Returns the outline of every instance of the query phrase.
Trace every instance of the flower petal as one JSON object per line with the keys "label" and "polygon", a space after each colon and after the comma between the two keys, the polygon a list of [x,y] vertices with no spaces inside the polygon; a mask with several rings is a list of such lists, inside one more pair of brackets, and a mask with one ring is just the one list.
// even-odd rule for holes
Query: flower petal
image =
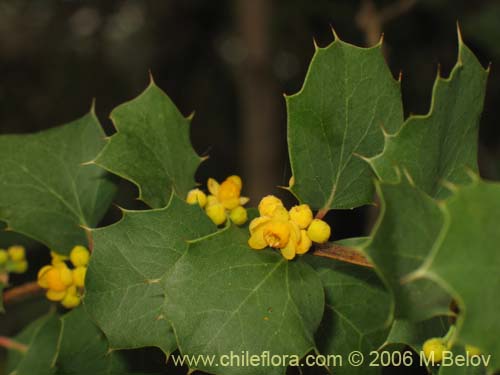
{"label": "flower petal", "polygon": [[251,236],[248,241],[248,244],[252,249],[257,250],[261,250],[267,247],[267,244],[264,238],[263,231],[264,227],[260,227],[262,228],[257,229]]}
{"label": "flower petal", "polygon": [[207,182],[207,187],[211,195],[217,196],[219,189],[219,184],[215,179],[211,178],[209,178]]}

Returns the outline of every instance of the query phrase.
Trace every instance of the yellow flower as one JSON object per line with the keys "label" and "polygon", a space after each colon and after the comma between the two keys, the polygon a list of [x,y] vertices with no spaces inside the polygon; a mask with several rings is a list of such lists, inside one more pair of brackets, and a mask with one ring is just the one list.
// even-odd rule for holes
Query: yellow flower
{"label": "yellow flower", "polygon": [[192,205],[197,204],[201,207],[204,208],[207,203],[207,197],[205,193],[199,189],[194,189],[190,191],[189,190],[186,200],[187,203]]}
{"label": "yellow flower", "polygon": [[221,225],[225,223],[229,215],[231,221],[238,225],[244,224],[247,219],[247,212],[242,206],[249,202],[249,198],[241,196],[242,182],[241,178],[236,175],[228,176],[220,185],[214,178],[209,178],[207,182],[207,187],[210,194],[208,196],[199,189],[194,189],[189,192],[186,201],[192,204],[199,203],[201,207],[205,207],[205,212],[216,225]]}
{"label": "yellow flower", "polygon": [[70,254],[70,259],[74,266],[76,267],[85,266],[87,265],[89,261],[90,255],[89,251],[83,246],[78,245],[78,246],[73,247]]}
{"label": "yellow flower", "polygon": [[427,359],[433,359],[434,363],[438,363],[442,361],[443,355],[444,352],[448,350],[442,338],[431,338],[424,342],[423,347],[423,353]]}
{"label": "yellow flower", "polygon": [[16,262],[21,261],[25,259],[25,248],[22,246],[10,246],[7,251],[12,261]]}
{"label": "yellow flower", "polygon": [[226,213],[225,209],[223,205],[219,203],[215,203],[215,204],[207,206],[205,210],[207,215],[216,225],[221,225],[225,223],[226,219]]}
{"label": "yellow flower", "polygon": [[289,223],[276,220],[271,220],[264,228],[263,233],[264,239],[268,246],[276,248],[284,248],[288,244],[290,236],[291,229]]}
{"label": "yellow flower", "polygon": [[[260,250],[269,247],[280,249],[282,256],[288,260],[292,259],[298,254],[304,254],[312,247],[312,240],[324,240],[320,237],[325,235],[325,230],[324,225],[326,225],[328,230],[327,236],[325,240],[329,238],[329,225],[320,220],[320,223],[312,221],[312,212],[309,206],[304,204],[294,207],[288,212],[280,199],[272,195],[268,195],[261,200],[258,207],[261,216],[252,220],[249,226],[250,236],[248,244],[253,250]],[[311,231],[314,239],[310,235],[306,228],[313,224]]]}
{"label": "yellow flower", "polygon": [[331,232],[330,226],[322,220],[318,219],[314,219],[309,226],[307,233],[309,237],[313,242],[320,243],[324,243],[329,239]]}
{"label": "yellow flower", "polygon": [[272,195],[268,195],[263,198],[262,199],[259,204],[258,207],[259,212],[261,216],[267,216],[272,217],[275,213],[276,209],[284,207],[282,201],[278,198]]}
{"label": "yellow flower", "polygon": [[245,208],[241,206],[237,206],[236,208],[232,209],[230,213],[230,217],[231,221],[237,225],[242,225],[246,222],[248,217],[247,212]]}
{"label": "yellow flower", "polygon": [[38,273],[38,283],[41,287],[49,289],[56,292],[60,292],[64,291],[71,285],[73,281],[73,277],[71,272],[67,266],[63,263],[59,263],[55,265],[44,266]]}
{"label": "yellow flower", "polygon": [[305,204],[295,206],[290,209],[290,219],[298,225],[300,229],[306,229],[310,224],[313,218],[313,213],[309,206]]}

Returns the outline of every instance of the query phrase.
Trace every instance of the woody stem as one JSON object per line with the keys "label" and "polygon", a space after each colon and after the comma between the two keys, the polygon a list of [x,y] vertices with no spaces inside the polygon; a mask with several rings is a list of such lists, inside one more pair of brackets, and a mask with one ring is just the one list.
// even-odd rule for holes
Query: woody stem
{"label": "woody stem", "polygon": [[317,245],[315,250],[313,251],[313,255],[341,261],[348,263],[370,268],[373,268],[374,266],[361,252],[354,248],[349,247],[336,244],[332,243],[325,243],[327,244]]}
{"label": "woody stem", "polygon": [[28,348],[28,346],[24,344],[23,344],[4,336],[0,336],[0,347],[3,347],[7,349],[19,351],[19,352],[23,353],[27,352]]}

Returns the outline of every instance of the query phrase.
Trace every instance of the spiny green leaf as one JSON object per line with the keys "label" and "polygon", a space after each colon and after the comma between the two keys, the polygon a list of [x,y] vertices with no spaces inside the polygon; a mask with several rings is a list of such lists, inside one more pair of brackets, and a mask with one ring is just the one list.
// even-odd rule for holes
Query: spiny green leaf
{"label": "spiny green leaf", "polygon": [[0,220],[6,221],[10,229],[24,234],[37,240],[59,253],[67,254],[73,246],[87,243],[86,235],[81,226],[92,227],[96,225],[107,210],[114,194],[115,189],[112,183],[105,178],[105,172],[97,166],[81,164],[93,160],[104,144],[104,135],[95,114],[92,112],[69,124],[33,134],[21,135],[0,135]]}
{"label": "spiny green leaf", "polygon": [[427,115],[410,116],[399,132],[387,136],[385,147],[382,153],[368,160],[381,180],[396,182],[399,178],[397,174],[407,170],[417,186],[433,197],[444,198],[449,195],[449,191],[442,184],[443,179],[452,183],[461,184],[469,182],[466,169],[477,171],[477,149],[479,121],[483,106],[488,71],[485,71],[474,55],[459,37],[459,53],[457,63],[448,79],[443,79],[438,75],[433,88],[431,107]]}
{"label": "spiny green leaf", "polygon": [[136,98],[115,108],[111,114],[112,119],[117,131],[109,140],[102,152],[97,158],[95,162],[110,171],[132,182],[138,186],[140,194],[139,198],[152,207],[158,208],[163,207],[168,203],[172,191],[184,198],[189,190],[195,185],[194,175],[198,166],[202,160],[192,148],[189,137],[189,119],[184,118],[167,95],[151,81],[147,89]]}
{"label": "spiny green leaf", "polygon": [[372,174],[369,167],[354,154],[373,156],[382,151],[384,142],[381,126],[392,132],[397,131],[403,122],[403,114],[399,83],[394,80],[384,60],[380,44],[368,49],[356,47],[337,39],[326,48],[318,48],[313,57],[303,86],[300,92],[286,98],[288,114],[288,145],[292,171],[295,181],[291,190],[301,202],[309,204],[315,209],[350,208],[370,203],[373,197]]}
{"label": "spiny green leaf", "polygon": [[433,280],[451,293],[458,303],[460,311],[457,321],[456,341],[461,345],[469,344],[480,348],[483,354],[491,354],[491,370],[500,370],[500,341],[497,334],[500,330],[500,322],[497,318],[500,305],[498,294],[500,287],[500,253],[498,249],[500,234],[498,227],[500,220],[500,184],[476,180],[471,185],[459,189],[442,207],[446,220],[446,230],[441,237],[440,242],[419,270],[415,271],[414,276],[408,278],[419,280],[420,278]]}
{"label": "spiny green leaf", "polygon": [[372,233],[372,241],[365,245],[365,251],[374,264],[393,294],[395,302],[395,310],[394,314],[396,319],[425,320],[434,316],[448,314],[451,297],[440,287],[430,280],[421,280],[412,283],[402,284],[401,279],[421,266],[435,244],[443,228],[444,222],[443,216],[435,201],[413,186],[412,187],[406,179],[397,184],[377,184],[377,189],[380,200],[381,209],[377,225]]}
{"label": "spiny green leaf", "polygon": [[201,209],[197,206],[191,206],[172,195],[170,205],[163,209],[133,212],[125,211],[122,220],[114,225],[93,231],[95,247],[86,278],[86,292],[84,302],[87,309],[104,332],[113,348],[132,348],[148,346],[157,346],[168,354],[177,348],[170,324],[166,321],[161,309],[166,294],[160,279],[167,277],[172,268],[187,250],[187,241],[206,235],[214,231],[215,227]]}
{"label": "spiny green leaf", "polygon": [[73,374],[77,375],[98,374],[125,374],[128,369],[123,353],[116,351],[109,352],[108,347],[108,343],[103,334],[91,320],[83,308],[80,307],[66,314],[61,318],[62,326],[59,341],[59,349],[55,361],[55,365],[58,375]]}
{"label": "spiny green leaf", "polygon": [[322,281],[325,291],[325,311],[321,325],[316,335],[318,350],[323,355],[338,354],[342,356],[343,361],[347,361],[349,353],[355,351],[361,351],[367,359],[363,365],[358,367],[350,366],[346,362],[330,369],[336,374],[380,374],[380,368],[369,366],[368,360],[370,352],[379,348],[387,337],[388,329],[391,319],[391,297],[380,281],[376,274],[371,270],[318,257],[306,256],[307,262],[313,266]]}
{"label": "spiny green leaf", "polygon": [[423,344],[427,339],[437,337],[443,337],[447,332],[449,328],[448,318],[436,317],[428,320],[417,322],[413,322],[406,320],[395,320],[393,323],[388,336],[384,344],[384,347],[396,344],[402,344],[410,346],[417,354],[420,354]]}
{"label": "spiny green leaf", "polygon": [[[294,355],[300,358],[316,346],[313,336],[320,322],[324,306],[324,297],[321,282],[310,266],[300,261],[287,262],[279,253],[271,250],[253,251],[247,246],[248,234],[247,230],[232,227],[223,231],[192,243],[185,256],[180,259],[164,283],[167,296],[164,308],[167,317],[172,323],[180,352],[189,355],[215,355],[217,359],[222,355],[230,355],[231,351],[237,354],[243,352],[260,355],[267,350],[272,355]],[[220,367],[199,363],[197,369],[219,374],[284,374],[285,367]]]}
{"label": "spiny green leaf", "polygon": [[7,367],[8,372],[17,375],[51,375],[55,374],[55,369],[53,366],[53,361],[58,349],[58,339],[61,328],[61,324],[58,316],[54,314],[49,314],[32,323],[14,339],[29,346],[27,352],[21,354],[10,351]]}

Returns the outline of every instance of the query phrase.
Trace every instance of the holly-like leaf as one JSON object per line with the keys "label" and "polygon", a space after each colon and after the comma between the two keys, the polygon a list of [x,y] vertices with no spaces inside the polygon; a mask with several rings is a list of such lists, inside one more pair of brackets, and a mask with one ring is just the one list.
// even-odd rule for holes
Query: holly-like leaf
{"label": "holly-like leaf", "polygon": [[326,356],[332,354],[341,356],[343,361],[347,361],[348,355],[354,351],[359,351],[367,358],[361,367],[349,366],[346,362],[331,368],[334,374],[380,374],[380,368],[370,366],[370,352],[379,348],[386,339],[391,321],[391,297],[378,277],[372,270],[359,267],[318,257],[306,256],[308,263],[312,265],[318,274],[323,284],[325,291],[325,311],[321,325],[316,335],[318,349],[320,353]]}
{"label": "holly-like leaf", "polygon": [[118,132],[112,136],[95,162],[110,171],[136,184],[139,189],[139,198],[152,207],[158,208],[166,206],[173,191],[184,199],[189,190],[195,185],[194,175],[198,166],[203,159],[196,154],[191,145],[189,137],[189,126],[190,120],[184,117],[178,110],[167,95],[151,81],[147,89],[136,98],[119,106],[113,110],[110,116]]}
{"label": "holly-like leaf", "polygon": [[500,370],[500,341],[496,335],[500,330],[500,321],[496,318],[500,309],[500,300],[498,296],[500,285],[499,268],[500,270],[500,253],[498,249],[500,234],[498,227],[500,220],[500,184],[481,181],[475,179],[473,183],[458,190],[442,207],[446,222],[446,231],[442,237],[439,246],[434,249],[420,269],[408,277],[408,281],[424,279],[431,279],[450,292],[459,305],[459,312],[456,328],[456,339],[458,344],[476,346],[485,354],[491,354],[490,370]]}
{"label": "holly-like leaf", "polygon": [[422,349],[423,344],[428,338],[441,337],[445,336],[448,331],[450,325],[447,318],[440,317],[436,317],[428,320],[417,322],[413,322],[405,320],[395,320],[393,323],[388,336],[383,346],[385,347],[390,345],[399,344],[410,346],[419,356]]}
{"label": "holly-like leaf", "polygon": [[165,291],[162,279],[168,276],[176,262],[181,258],[187,249],[187,241],[203,236],[215,231],[215,227],[201,209],[197,206],[191,206],[172,195],[172,199],[167,208],[145,211],[125,211],[122,220],[113,225],[93,231],[95,248],[90,262],[86,278],[86,292],[84,302],[87,310],[106,335],[112,348],[133,348],[149,346],[156,346],[168,354],[175,350],[176,344],[172,330],[161,309],[165,299]]}
{"label": "holly-like leaf", "polygon": [[405,180],[397,184],[376,184],[381,208],[377,224],[372,235],[372,241],[365,245],[365,251],[372,261],[393,294],[395,302],[395,310],[394,314],[396,319],[425,320],[438,315],[447,315],[451,298],[441,287],[431,280],[421,280],[410,283],[402,284],[401,279],[420,267],[437,242],[444,225],[444,218],[441,211],[435,201]]}
{"label": "holly-like leaf", "polygon": [[80,307],[64,315],[61,319],[62,324],[59,342],[59,349],[54,362],[58,375],[71,374],[79,375],[96,374],[104,375],[107,374],[125,374],[129,369],[123,353],[116,351],[109,351],[107,342],[103,334],[98,328],[90,319],[84,309]]}
{"label": "holly-like leaf", "polygon": [[34,134],[20,135],[0,135],[0,219],[6,222],[11,230],[22,233],[41,242],[50,248],[66,255],[74,245],[88,243],[83,227],[92,227],[96,225],[107,210],[114,194],[115,189],[112,183],[105,178],[106,172],[94,165],[82,165],[96,156],[104,144],[104,134],[93,111],[85,116],[71,123]]}
{"label": "holly-like leaf", "polygon": [[7,373],[11,373],[17,375],[51,375],[55,374],[55,369],[53,366],[53,361],[58,348],[58,340],[61,328],[61,324],[58,316],[54,314],[48,314],[32,323],[14,339],[28,346],[26,353],[20,353],[9,350],[9,357],[7,363]]}
{"label": "holly-like leaf", "polygon": [[231,227],[214,235],[192,242],[185,256],[180,259],[166,280],[165,287],[167,295],[164,310],[174,329],[179,349],[182,354],[216,356],[215,364],[199,363],[196,369],[219,374],[285,374],[285,366],[270,367],[265,361],[257,367],[218,366],[217,361],[225,355],[245,353],[261,356],[264,351],[272,355],[288,355],[288,360],[298,359],[315,347],[314,334],[319,325],[324,310],[324,295],[320,279],[310,266],[300,261],[285,261],[278,252],[272,250],[254,251],[247,246],[248,230]]}
{"label": "holly-like leaf", "polygon": [[411,175],[416,185],[433,197],[444,198],[449,195],[449,191],[442,184],[443,180],[453,183],[460,184],[468,182],[467,168],[477,172],[477,150],[479,122],[484,100],[488,70],[484,70],[474,55],[459,37],[459,47],[458,60],[448,79],[437,77],[434,85],[430,109],[427,115],[410,116],[399,132],[386,136],[386,143],[383,152],[368,160],[379,178],[384,181],[396,182],[399,178],[398,174],[405,170]]}
{"label": "holly-like leaf", "polygon": [[382,151],[384,143],[382,127],[392,132],[397,131],[403,122],[403,114],[399,82],[394,80],[384,60],[381,43],[371,48],[360,48],[346,43],[336,38],[334,42],[325,48],[317,48],[312,60],[303,86],[299,93],[286,98],[288,114],[288,143],[291,166],[295,182],[290,189],[301,202],[309,204],[315,209],[350,208],[369,203],[373,200],[372,171],[356,154],[374,156]]}

